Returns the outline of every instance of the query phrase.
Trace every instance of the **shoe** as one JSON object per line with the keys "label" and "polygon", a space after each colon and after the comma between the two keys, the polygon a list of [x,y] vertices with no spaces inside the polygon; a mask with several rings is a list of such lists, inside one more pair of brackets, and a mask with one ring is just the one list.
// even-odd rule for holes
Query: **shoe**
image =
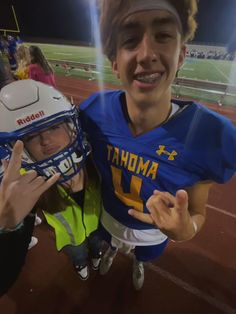
{"label": "shoe", "polygon": [[142,288],[144,281],[144,267],[143,262],[140,262],[135,259],[134,258],[133,265],[133,272],[132,276],[133,281],[133,285],[135,289],[136,290],[140,290]]}
{"label": "shoe", "polygon": [[92,258],[91,261],[92,269],[96,271],[98,270],[101,262],[101,257],[97,258]]}
{"label": "shoe", "polygon": [[95,258],[95,256],[91,258],[91,263],[92,269],[96,271],[97,269],[98,271],[101,262],[102,252],[100,251],[96,256]]}
{"label": "shoe", "polygon": [[42,219],[37,215],[36,214],[35,219],[34,226],[37,226],[41,224],[42,223]]}
{"label": "shoe", "polygon": [[32,236],[31,239],[31,240],[28,246],[28,250],[29,250],[35,246],[36,244],[37,246],[38,240],[36,237]]}
{"label": "shoe", "polygon": [[115,250],[113,250],[109,247],[107,251],[106,251],[104,255],[101,259],[99,270],[100,274],[102,275],[106,274],[109,270],[117,253],[117,249]]}
{"label": "shoe", "polygon": [[80,279],[85,281],[86,280],[89,278],[89,270],[87,265],[85,266],[76,265],[75,267],[76,271],[79,275]]}

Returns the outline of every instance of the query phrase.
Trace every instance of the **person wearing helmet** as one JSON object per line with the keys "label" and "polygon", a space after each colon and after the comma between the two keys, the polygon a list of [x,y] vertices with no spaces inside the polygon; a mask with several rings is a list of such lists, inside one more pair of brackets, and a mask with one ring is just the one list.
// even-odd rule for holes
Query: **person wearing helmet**
{"label": "person wearing helmet", "polygon": [[81,279],[85,280],[89,277],[88,258],[92,257],[92,269],[98,269],[101,255],[101,242],[97,233],[97,229],[101,204],[100,189],[100,183],[90,156],[90,146],[86,140],[80,126],[78,111],[59,91],[45,84],[31,80],[22,80],[7,85],[0,91],[0,151],[2,162],[0,170],[2,179],[0,190],[0,241],[1,253],[0,268],[1,286],[5,275],[14,278],[17,271],[10,274],[11,269],[7,267],[6,260],[10,257],[6,246],[7,239],[19,248],[12,253],[16,255],[14,261],[11,256],[10,265],[19,261],[17,270],[22,265],[33,228],[35,213],[38,209],[42,209],[48,223],[55,231],[57,249],[65,251],[72,260],[73,264]]}
{"label": "person wearing helmet", "polygon": [[101,222],[104,238],[111,246],[103,256],[100,267],[100,274],[106,274],[110,268],[118,249],[134,252],[132,279],[135,289],[141,289],[144,282],[144,262],[154,260],[163,253],[169,239],[176,241],[186,241],[192,239],[201,229],[205,221],[208,194],[213,182],[224,183],[232,177],[236,170],[236,129],[228,119],[192,101],[183,101],[172,99],[171,86],[178,71],[184,63],[186,51],[186,42],[194,37],[197,24],[195,18],[197,7],[197,0],[102,0],[100,25],[103,50],[110,61],[115,74],[122,84],[123,90],[97,92],[80,105],[82,128],[88,134],[93,153],[93,157],[102,179],[102,193],[104,209],[101,216]]}

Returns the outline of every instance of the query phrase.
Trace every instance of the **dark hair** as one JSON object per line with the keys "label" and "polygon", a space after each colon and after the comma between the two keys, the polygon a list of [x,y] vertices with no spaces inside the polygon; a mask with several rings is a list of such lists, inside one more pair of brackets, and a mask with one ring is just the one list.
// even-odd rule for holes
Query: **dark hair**
{"label": "dark hair", "polygon": [[53,73],[53,69],[52,68],[48,62],[40,48],[37,46],[30,46],[29,49],[31,59],[31,63],[34,64],[39,64],[42,68],[46,74],[51,74]]}
{"label": "dark hair", "polygon": [[[110,61],[113,61],[116,55],[118,29],[119,29],[122,19],[124,15],[135,0],[100,0],[101,8],[100,28],[103,50],[106,55]],[[183,43],[193,39],[197,26],[195,18],[197,11],[197,0],[168,0],[176,9],[180,17],[182,23],[183,29],[183,33],[182,37]]]}

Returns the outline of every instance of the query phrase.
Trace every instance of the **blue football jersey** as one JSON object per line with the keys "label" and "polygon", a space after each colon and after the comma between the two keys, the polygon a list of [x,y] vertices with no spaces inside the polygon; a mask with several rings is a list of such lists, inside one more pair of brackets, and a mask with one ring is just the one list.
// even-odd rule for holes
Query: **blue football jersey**
{"label": "blue football jersey", "polygon": [[189,187],[200,181],[210,180],[222,183],[228,180],[236,170],[236,129],[228,119],[194,102],[174,101],[181,109],[164,124],[139,136],[133,136],[128,124],[127,117],[123,110],[122,102],[124,91],[107,91],[102,93],[96,93],[81,104],[80,109],[82,128],[88,135],[92,147],[94,160],[102,178],[102,194],[105,210],[122,224],[134,229],[148,229],[154,226],[138,221],[128,214],[130,207],[143,212],[148,212],[145,203],[152,194],[154,189],[165,191],[175,194],[177,190]]}

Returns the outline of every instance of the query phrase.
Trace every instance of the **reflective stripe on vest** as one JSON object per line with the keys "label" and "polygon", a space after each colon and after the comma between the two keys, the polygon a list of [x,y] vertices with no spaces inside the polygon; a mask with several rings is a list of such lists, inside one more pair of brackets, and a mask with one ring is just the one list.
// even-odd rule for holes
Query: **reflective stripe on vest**
{"label": "reflective stripe on vest", "polygon": [[61,222],[61,223],[65,228],[69,236],[70,236],[71,242],[72,245],[76,245],[76,241],[72,230],[69,223],[67,221],[63,216],[61,213],[57,213],[53,215]]}

